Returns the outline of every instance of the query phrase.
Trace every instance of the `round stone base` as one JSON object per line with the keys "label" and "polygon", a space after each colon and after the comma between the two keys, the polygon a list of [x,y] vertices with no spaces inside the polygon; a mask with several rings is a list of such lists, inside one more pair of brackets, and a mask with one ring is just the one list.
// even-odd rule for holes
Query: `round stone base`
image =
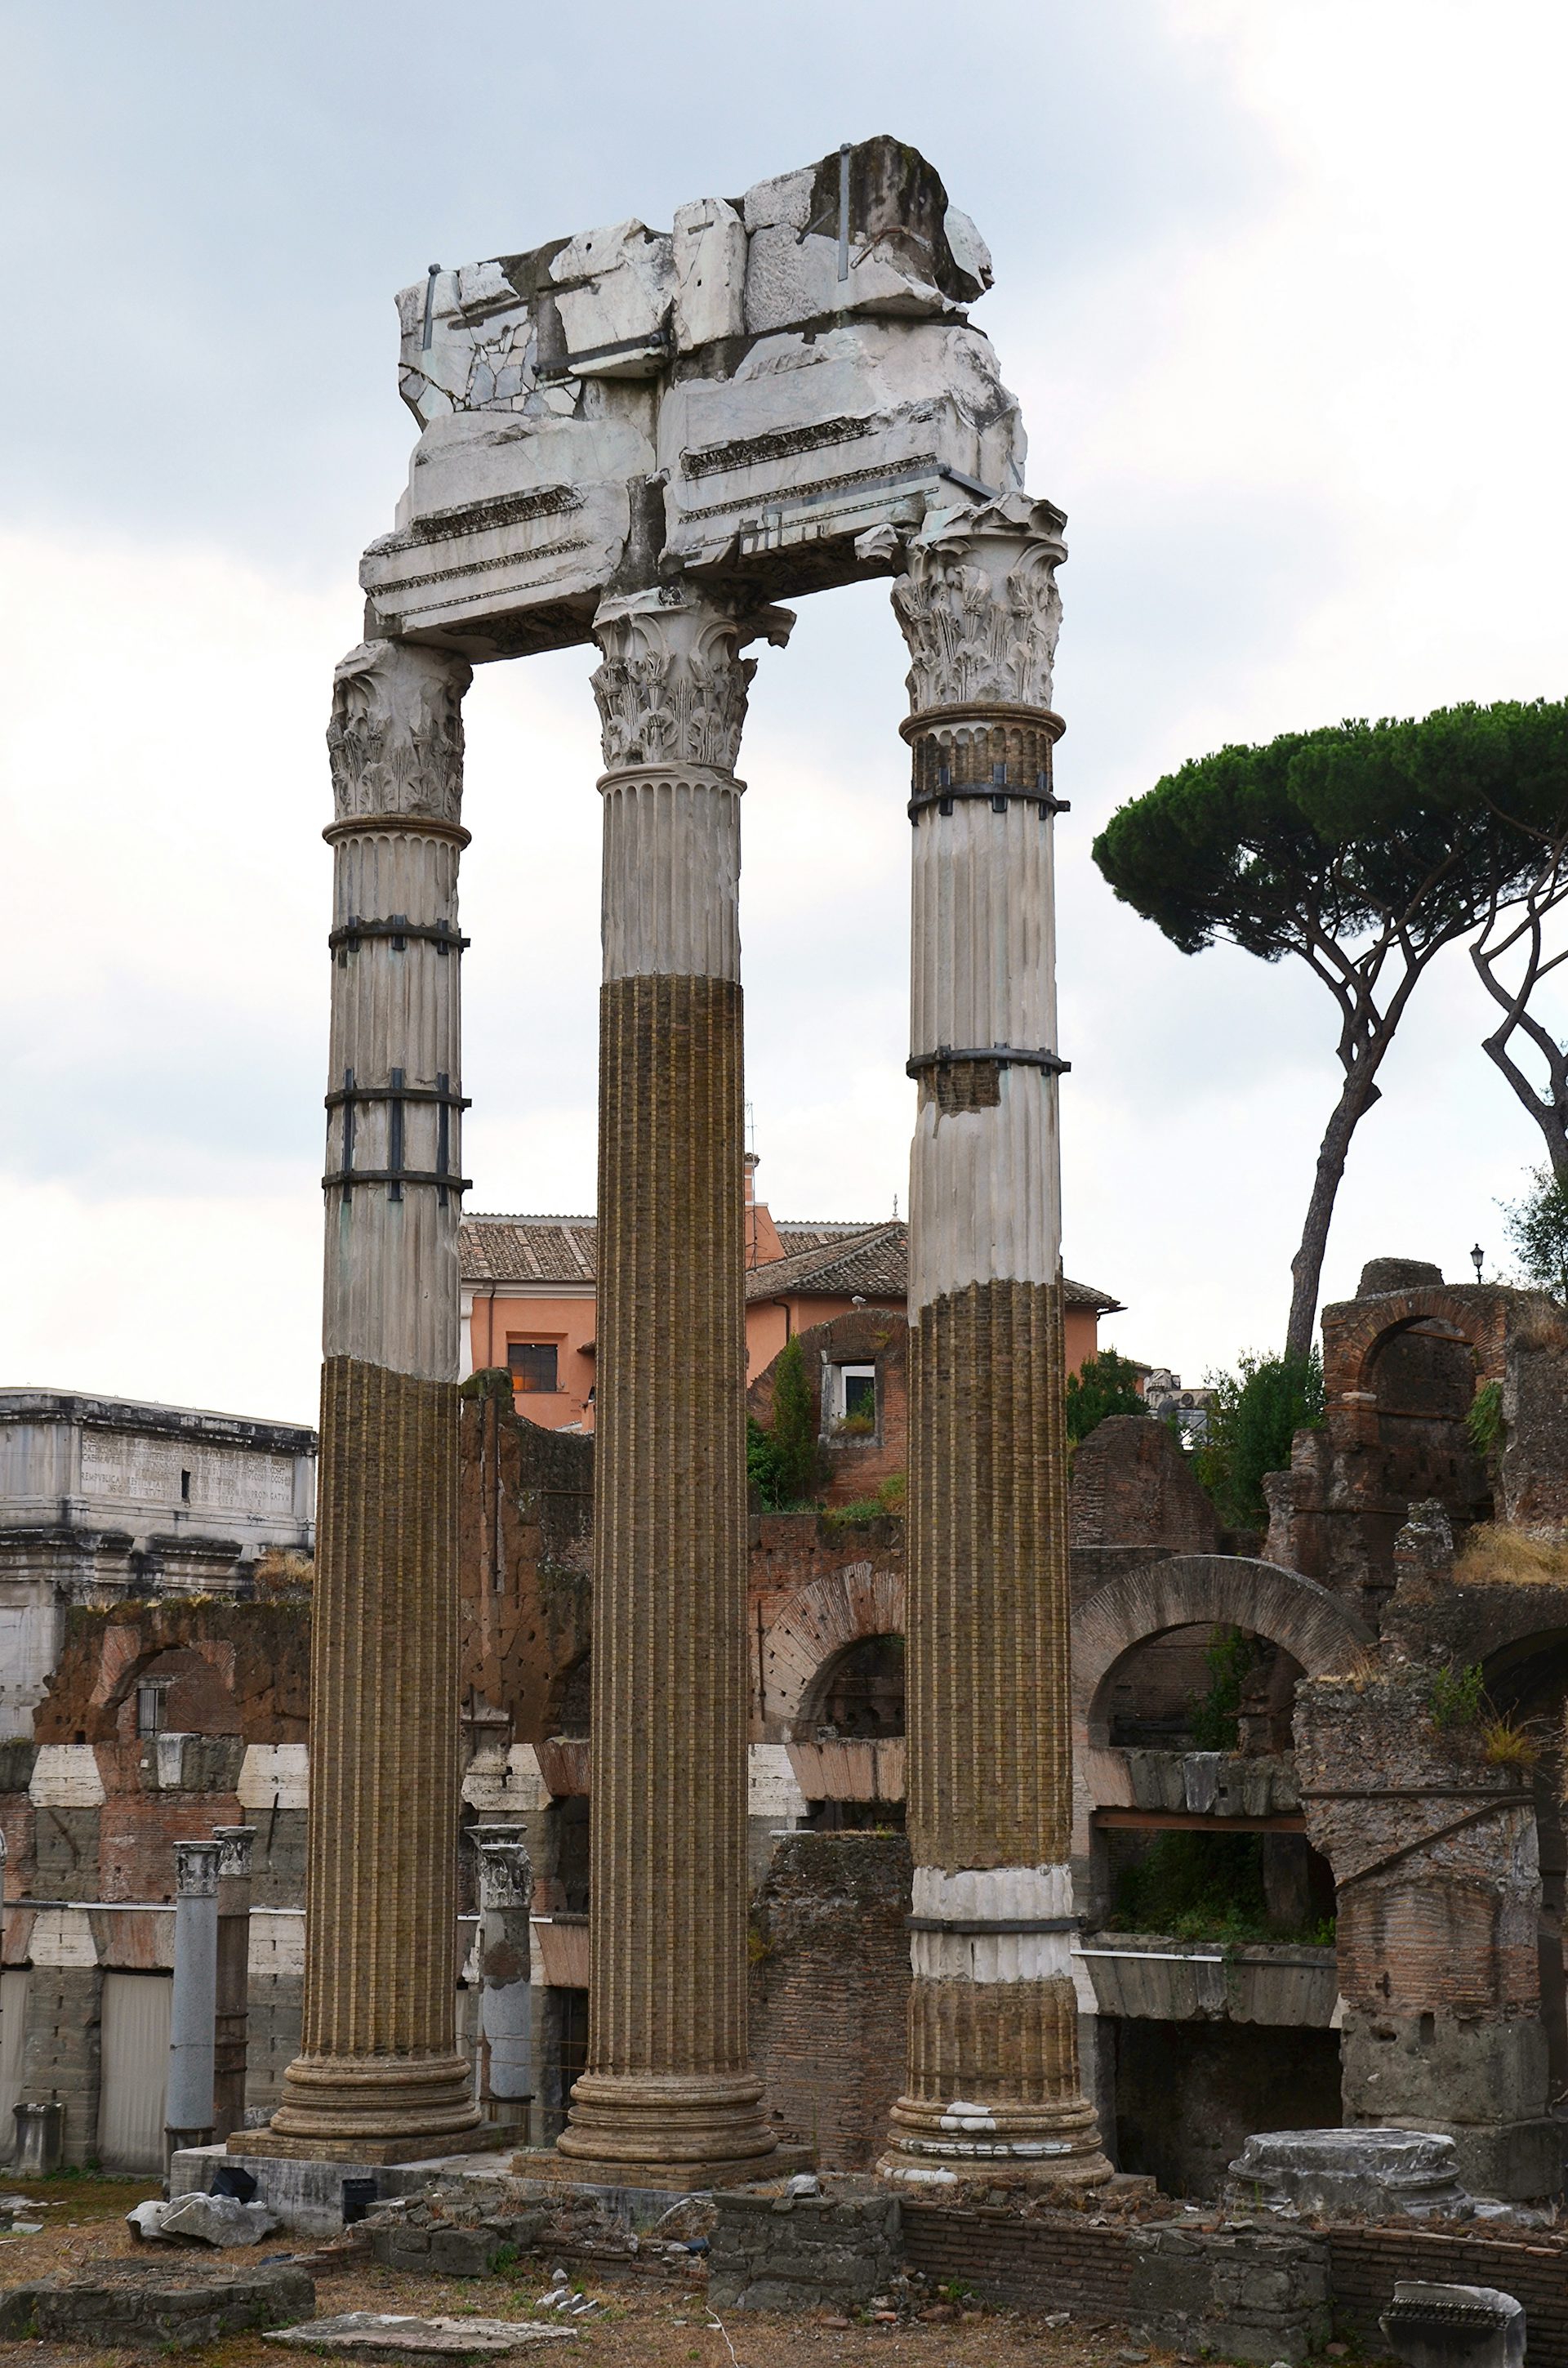
{"label": "round stone base", "polygon": [[568,2124],[555,2142],[558,2154],[574,2163],[614,2161],[630,2165],[694,2166],[757,2163],[756,2177],[767,2176],[767,2159],[776,2152],[777,2140],[761,2115],[762,2083],[749,2073],[732,2075],[647,2076],[586,2073],[574,2086]]}
{"label": "round stone base", "polygon": [[889,2149],[878,2164],[879,2176],[917,2190],[962,2183],[1007,2188],[1091,2187],[1105,2183],[1113,2172],[1101,2150],[1093,2110],[1081,2099],[1046,2107],[1028,2107],[1011,2102],[936,2101],[904,2095],[893,2106]]}
{"label": "round stone base", "polygon": [[267,2130],[242,2133],[245,2153],[283,2152],[333,2158],[393,2159],[390,2147],[403,2159],[414,2159],[498,2142],[488,2131],[471,2089],[467,2065],[455,2055],[410,2056],[301,2056],[286,2069],[282,2100]]}

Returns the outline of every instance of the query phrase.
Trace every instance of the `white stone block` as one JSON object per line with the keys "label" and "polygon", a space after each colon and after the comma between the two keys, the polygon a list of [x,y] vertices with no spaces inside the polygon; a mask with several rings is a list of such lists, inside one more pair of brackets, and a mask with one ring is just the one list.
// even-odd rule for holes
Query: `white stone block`
{"label": "white stone block", "polygon": [[780,1744],[752,1743],[749,1748],[748,1789],[748,1815],[790,1824],[807,1814],[807,1802],[790,1762],[788,1747]]}
{"label": "white stone block", "polygon": [[516,1744],[504,1753],[489,1748],[477,1752],[462,1780],[463,1803],[481,1815],[515,1815],[541,1811],[549,1806],[551,1795],[541,1775],[536,1750],[531,1744]]}
{"label": "white stone block", "polygon": [[704,199],[677,210],[674,224],[675,341],[680,352],[738,335],[744,330],[747,240],[744,222],[734,208],[720,199]]}
{"label": "white stone block", "polygon": [[93,1968],[99,1961],[88,1916],[85,1908],[41,1908],[36,1913],[30,1944],[30,1959],[33,1966],[63,1969]]}
{"label": "white stone block", "polygon": [[237,1799],[246,1812],[270,1811],[273,1807],[294,1810],[308,1808],[309,1788],[308,1746],[301,1742],[278,1745],[251,1745],[244,1749],[237,1788]]}
{"label": "white stone block", "polygon": [[85,1745],[44,1745],[40,1748],[28,1788],[29,1797],[36,1806],[54,1808],[87,1808],[101,1805],[107,1796],[93,1747]]}
{"label": "white stone block", "polygon": [[583,357],[584,370],[635,370],[635,359],[607,354],[606,347],[659,345],[674,291],[671,235],[653,233],[640,222],[631,221],[573,238],[551,261],[550,271],[568,358]]}

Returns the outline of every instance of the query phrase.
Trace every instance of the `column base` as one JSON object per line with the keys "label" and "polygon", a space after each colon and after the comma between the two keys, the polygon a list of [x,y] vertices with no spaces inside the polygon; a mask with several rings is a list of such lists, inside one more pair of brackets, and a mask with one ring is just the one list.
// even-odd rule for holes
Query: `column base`
{"label": "column base", "polygon": [[574,2087],[568,2123],[555,2143],[567,2177],[606,2181],[612,2165],[618,2175],[641,2173],[641,2183],[659,2183],[673,2176],[693,2186],[770,2177],[778,2154],[777,2140],[760,2114],[762,2083],[753,2076],[646,2076],[587,2073]]}
{"label": "column base", "polygon": [[515,2142],[515,2135],[485,2123],[470,2089],[468,2067],[460,2057],[444,2055],[428,2056],[300,2057],[286,2071],[283,2099],[267,2129],[233,2133],[229,2150],[236,2153],[387,2164],[423,2159],[451,2153],[483,2150]]}
{"label": "column base", "polygon": [[963,2184],[1021,2189],[1096,2187],[1112,2177],[1112,2166],[1101,2151],[1094,2110],[1082,2099],[1034,2109],[1012,2103],[942,2102],[904,2096],[893,2107],[889,2148],[876,2167],[880,2177],[918,2190]]}
{"label": "column base", "polygon": [[553,2151],[528,2150],[513,2155],[512,2175],[543,2180],[568,2188],[665,2191],[676,2195],[776,2180],[815,2169],[815,2149],[807,2145],[776,2144],[769,2151],[751,2157],[719,2163],[664,2162],[620,2157],[563,2157]]}

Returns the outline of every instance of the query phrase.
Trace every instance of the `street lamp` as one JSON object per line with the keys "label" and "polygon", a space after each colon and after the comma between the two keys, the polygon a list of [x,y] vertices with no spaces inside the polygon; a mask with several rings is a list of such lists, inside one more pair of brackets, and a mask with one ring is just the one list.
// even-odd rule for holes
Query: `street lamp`
{"label": "street lamp", "polygon": [[1481,1282],[1483,1259],[1483,1250],[1478,1243],[1471,1249],[1470,1256],[1474,1267],[1477,1284]]}

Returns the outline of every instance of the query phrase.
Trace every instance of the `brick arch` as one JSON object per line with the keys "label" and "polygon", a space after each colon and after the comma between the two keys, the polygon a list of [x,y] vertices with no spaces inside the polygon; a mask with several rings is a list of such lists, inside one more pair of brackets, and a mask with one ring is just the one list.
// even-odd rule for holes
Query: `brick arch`
{"label": "brick arch", "polygon": [[1214,1555],[1177,1555],[1142,1565],[1111,1581],[1077,1608],[1072,1622],[1074,1725],[1079,1746],[1104,1748],[1108,1741],[1103,1704],[1109,1679],[1119,1663],[1133,1648],[1175,1628],[1204,1624],[1232,1625],[1258,1634],[1290,1653],[1308,1675],[1329,1674],[1349,1668],[1373,1641],[1369,1628],[1338,1599],[1312,1579],[1254,1557]]}
{"label": "brick arch", "polygon": [[867,1560],[826,1575],[793,1593],[782,1611],[763,1634],[761,1645],[761,1692],[766,1729],[770,1736],[789,1740],[818,1679],[846,1647],[877,1635],[903,1634],[905,1623],[905,1582],[900,1571],[876,1568]]}
{"label": "brick arch", "polygon": [[1471,1348],[1480,1380],[1502,1379],[1508,1294],[1489,1287],[1431,1284],[1349,1303],[1324,1311],[1325,1394],[1330,1402],[1369,1393],[1368,1372],[1378,1351],[1392,1335],[1419,1324],[1441,1325],[1447,1336]]}

